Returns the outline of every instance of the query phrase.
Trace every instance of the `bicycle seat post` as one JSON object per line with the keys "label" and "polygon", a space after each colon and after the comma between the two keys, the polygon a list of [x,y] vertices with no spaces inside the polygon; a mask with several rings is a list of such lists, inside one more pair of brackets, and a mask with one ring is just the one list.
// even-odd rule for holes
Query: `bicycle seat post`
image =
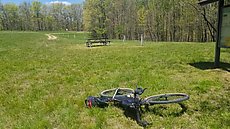
{"label": "bicycle seat post", "polygon": [[139,110],[140,104],[138,95],[141,95],[143,93],[142,90],[143,92],[142,88],[139,88],[137,87],[134,92],[134,101],[135,107],[138,111]]}

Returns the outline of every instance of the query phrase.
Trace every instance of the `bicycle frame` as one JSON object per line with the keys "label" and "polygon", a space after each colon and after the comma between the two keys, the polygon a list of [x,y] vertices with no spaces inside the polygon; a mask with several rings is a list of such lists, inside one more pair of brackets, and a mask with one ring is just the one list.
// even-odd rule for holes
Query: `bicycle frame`
{"label": "bicycle frame", "polygon": [[[149,123],[141,119],[141,112],[143,111],[141,108],[143,104],[148,110],[149,105],[160,104],[176,103],[189,99],[189,96],[185,94],[181,93],[162,94],[148,97],[143,100],[140,97],[140,95],[142,95],[146,89],[145,87],[144,89],[136,87],[136,89],[131,93],[135,96],[131,97],[127,95],[119,95],[118,93],[120,89],[121,88],[112,89],[112,92],[114,89],[114,94],[110,97],[105,95],[103,97],[101,93],[101,97],[91,97],[93,96],[88,97],[85,101],[87,107],[91,108],[93,104],[91,103],[94,102],[95,104],[95,106],[103,107],[108,106],[108,103],[111,102],[118,103],[119,107],[121,107],[126,110],[130,110],[131,109],[135,111],[135,119],[138,124],[144,127],[148,125]],[[180,98],[175,100],[167,101],[168,97],[173,97],[175,96],[181,96],[184,98]],[[155,99],[159,99],[157,98],[163,98],[167,99],[163,101],[162,100],[158,101],[156,100],[155,102]],[[105,92],[110,92],[110,90],[105,90]],[[123,90],[125,89],[124,87]]]}

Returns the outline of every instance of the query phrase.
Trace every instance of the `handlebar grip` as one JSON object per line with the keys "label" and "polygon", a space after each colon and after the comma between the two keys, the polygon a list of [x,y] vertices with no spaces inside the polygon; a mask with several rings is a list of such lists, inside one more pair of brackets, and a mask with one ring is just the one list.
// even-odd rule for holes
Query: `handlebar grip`
{"label": "handlebar grip", "polygon": [[140,87],[139,88],[135,88],[137,89],[133,92],[136,94],[141,95],[143,92],[144,94],[144,91],[148,88],[144,88],[144,89]]}

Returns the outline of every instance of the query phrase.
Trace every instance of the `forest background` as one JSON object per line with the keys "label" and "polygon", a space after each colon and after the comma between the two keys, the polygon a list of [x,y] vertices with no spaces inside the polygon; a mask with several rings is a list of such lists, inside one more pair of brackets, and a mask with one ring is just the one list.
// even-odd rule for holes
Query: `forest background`
{"label": "forest background", "polygon": [[[214,3],[203,7],[197,4],[199,0],[86,0],[81,4],[75,4],[67,5],[62,3],[44,4],[38,1],[28,2],[24,2],[20,4],[8,3],[4,4],[0,2],[0,30],[7,31],[11,30],[26,31],[61,31],[65,30],[74,31],[85,31],[94,32],[96,36],[99,36],[105,34],[110,38],[123,39],[125,35],[125,39],[135,40],[140,39],[140,35],[144,35],[144,40],[159,41],[194,42],[210,42],[216,40],[217,16],[217,11],[218,3]],[[225,0],[225,4],[229,4],[230,0]]]}

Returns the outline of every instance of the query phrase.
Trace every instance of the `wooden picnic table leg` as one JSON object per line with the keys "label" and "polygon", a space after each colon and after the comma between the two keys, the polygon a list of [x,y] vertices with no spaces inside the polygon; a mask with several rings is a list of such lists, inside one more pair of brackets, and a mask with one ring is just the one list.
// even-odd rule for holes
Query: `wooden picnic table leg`
{"label": "wooden picnic table leg", "polygon": [[86,47],[89,47],[89,43],[87,41],[86,43]]}

